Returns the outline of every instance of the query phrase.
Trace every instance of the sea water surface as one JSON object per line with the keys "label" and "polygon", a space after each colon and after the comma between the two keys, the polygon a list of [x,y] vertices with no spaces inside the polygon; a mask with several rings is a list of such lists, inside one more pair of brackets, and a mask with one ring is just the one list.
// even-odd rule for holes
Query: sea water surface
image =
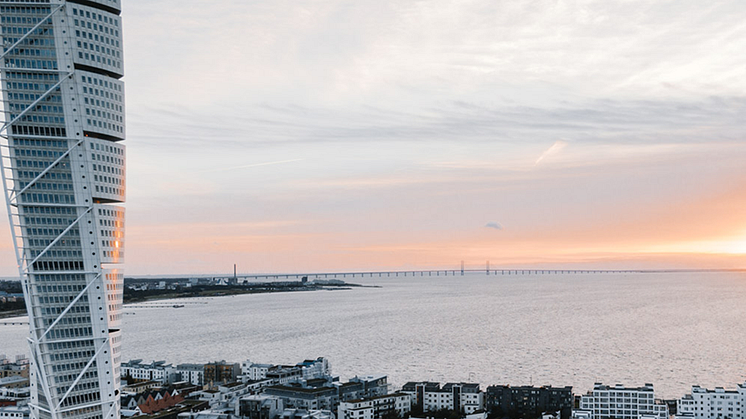
{"label": "sea water surface", "polygon": [[[334,373],[344,379],[360,374],[385,373],[396,387],[410,380],[479,382],[485,387],[491,384],[573,386],[576,394],[590,390],[595,382],[635,386],[653,382],[658,397],[677,398],[690,391],[691,385],[732,387],[746,379],[746,273],[674,273],[485,275],[428,276],[344,278],[348,281],[381,288],[355,288],[351,290],[260,294],[199,299],[207,304],[187,304],[182,308],[125,308],[122,359],[165,360],[170,363],[250,360],[265,363],[292,363],[321,356],[330,359]],[[26,353],[27,326],[0,326],[0,354]]]}

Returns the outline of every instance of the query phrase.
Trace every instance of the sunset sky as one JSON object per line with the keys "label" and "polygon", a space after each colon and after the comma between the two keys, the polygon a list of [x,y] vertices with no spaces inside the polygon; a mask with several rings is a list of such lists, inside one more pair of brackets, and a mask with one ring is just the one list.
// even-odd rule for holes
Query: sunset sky
{"label": "sunset sky", "polygon": [[[126,273],[131,274],[231,273],[234,262],[243,273],[436,268],[456,268],[463,259],[468,266],[481,267],[489,259],[493,266],[628,268],[746,268],[746,1],[497,1],[491,0],[446,1],[124,0],[127,125],[127,176]],[[17,275],[7,221],[0,229],[0,276]]]}

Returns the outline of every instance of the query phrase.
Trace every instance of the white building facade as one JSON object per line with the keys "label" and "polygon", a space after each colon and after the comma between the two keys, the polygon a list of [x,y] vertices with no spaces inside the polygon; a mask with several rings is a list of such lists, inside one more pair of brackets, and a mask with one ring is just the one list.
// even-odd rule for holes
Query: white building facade
{"label": "white building facade", "polygon": [[148,364],[143,364],[140,359],[129,361],[121,364],[121,376],[124,377],[128,376],[137,380],[148,380],[157,381],[166,384],[170,384],[178,380],[177,368],[165,363],[165,361],[155,361]]}
{"label": "white building facade", "polygon": [[649,384],[636,388],[628,388],[618,384],[612,387],[597,383],[594,387],[593,391],[581,397],[579,412],[574,412],[573,416],[577,418],[600,419],[668,419],[669,413],[668,406],[664,403],[655,399],[653,385]]}
{"label": "white building facade", "polygon": [[193,385],[200,386],[204,385],[204,364],[178,364],[176,367],[176,372],[178,376],[180,381],[185,381],[190,383]]}
{"label": "white building facade", "polygon": [[692,386],[692,392],[681,399],[677,401],[677,417],[703,419],[746,419],[746,381],[742,384],[739,384],[736,389],[726,389],[718,387],[713,390],[708,389],[697,386]]}
{"label": "white building facade", "polygon": [[481,390],[479,384],[473,383],[447,383],[441,388],[439,383],[425,382],[411,382],[404,385],[401,391],[403,393],[409,394],[412,400],[412,405],[416,406],[424,412],[432,412],[442,410],[451,410],[468,414],[484,409],[484,394]]}
{"label": "white building facade", "polygon": [[266,378],[268,371],[274,366],[271,364],[264,364],[254,363],[249,360],[247,360],[242,363],[241,370],[242,376],[245,381],[251,381],[262,380]]}
{"label": "white building facade", "polygon": [[51,419],[119,419],[119,406],[121,321],[124,249],[124,208],[117,205],[125,200],[125,131],[121,8],[119,0],[7,0],[0,4],[3,50],[1,72],[5,124],[0,129],[0,160],[13,239],[29,317],[31,349],[31,418]]}
{"label": "white building facade", "polygon": [[411,411],[411,395],[403,393],[397,393],[393,394],[343,402],[340,402],[337,414],[337,419],[380,419],[388,413],[395,413],[397,417],[402,418]]}
{"label": "white building facade", "polygon": [[298,367],[300,367],[302,372],[302,378],[306,380],[313,379],[328,377],[332,374],[331,370],[331,366],[329,362],[326,358],[320,357],[314,360],[306,360],[298,364]]}

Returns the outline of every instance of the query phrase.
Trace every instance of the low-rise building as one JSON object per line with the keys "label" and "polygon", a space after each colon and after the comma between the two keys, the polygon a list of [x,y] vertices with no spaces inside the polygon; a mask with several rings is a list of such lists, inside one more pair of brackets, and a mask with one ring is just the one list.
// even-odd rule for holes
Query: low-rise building
{"label": "low-rise building", "polygon": [[122,410],[135,411],[141,414],[153,414],[171,408],[184,400],[184,398],[177,390],[171,389],[162,389],[151,390],[138,394],[127,394],[123,395],[120,402]]}
{"label": "low-rise building", "polygon": [[283,412],[284,408],[283,402],[279,397],[262,394],[256,395],[249,395],[241,397],[239,401],[239,405],[237,414],[247,419],[275,419]]}
{"label": "low-rise building", "polygon": [[265,379],[269,370],[275,366],[271,364],[267,364],[253,363],[249,360],[247,360],[242,363],[241,370],[241,374],[244,381],[254,381],[261,380]]}
{"label": "low-rise building", "polygon": [[205,384],[204,377],[204,364],[194,364],[188,363],[186,364],[180,364],[176,366],[176,373],[178,376],[180,381],[186,381],[194,385],[201,386]]}
{"label": "low-rise building", "polygon": [[314,360],[305,360],[297,365],[301,370],[302,378],[306,380],[324,378],[331,376],[331,366],[329,362],[326,358],[320,357]]}
{"label": "low-rise building", "polygon": [[393,394],[377,396],[363,399],[340,402],[338,409],[337,419],[379,419],[395,417],[404,418],[411,410],[411,395],[403,393],[397,393]]}
{"label": "low-rise building", "polygon": [[190,412],[183,412],[178,414],[178,419],[231,419],[232,415],[230,413],[217,411],[205,410],[206,411]]}
{"label": "low-rise building", "polygon": [[161,387],[162,383],[155,381],[142,381],[144,382],[139,382],[131,384],[126,385],[121,388],[121,392],[124,394],[136,394],[146,392],[146,391]]}
{"label": "low-rise building", "polygon": [[287,408],[281,414],[278,419],[335,419],[335,415],[331,411],[327,410],[317,410],[295,409]]}
{"label": "low-rise building", "polygon": [[693,386],[691,394],[686,395],[681,399],[677,401],[677,417],[700,419],[746,419],[746,381],[742,384],[738,384],[736,389],[725,389],[721,387],[710,389],[703,388],[697,385]]}
{"label": "low-rise building", "polygon": [[360,383],[363,387],[363,397],[374,397],[389,394],[389,385],[387,375],[377,374],[376,375],[356,376],[349,381],[352,383]]}
{"label": "low-rise building", "polygon": [[493,385],[488,387],[485,392],[485,409],[493,414],[493,416],[512,418],[540,417],[543,412],[561,412],[561,419],[567,419],[571,417],[574,400],[571,387],[560,387],[544,386],[540,387],[524,386]]}
{"label": "low-rise building", "polygon": [[421,412],[432,412],[442,410],[448,410],[470,414],[484,409],[484,396],[478,384],[474,383],[447,383],[441,388],[440,383],[426,382],[409,382],[403,386],[401,392],[411,395],[412,400],[413,410],[417,409]]}
{"label": "low-rise building", "polygon": [[24,388],[29,387],[30,382],[28,377],[24,377],[20,375],[11,375],[0,379],[0,387],[4,388],[15,389]]}
{"label": "low-rise building", "polygon": [[211,385],[215,384],[235,382],[238,378],[241,372],[241,365],[238,363],[228,363],[224,360],[222,361],[209,363],[204,365],[204,380],[205,384]]}
{"label": "low-rise building", "polygon": [[20,355],[16,357],[15,361],[5,358],[4,356],[0,357],[0,378],[5,378],[11,376],[20,376],[25,378],[29,378],[29,360],[24,355]]}
{"label": "low-rise building", "polygon": [[249,391],[245,383],[237,382],[219,384],[216,388],[194,392],[192,394],[200,400],[208,402],[213,410],[218,407],[226,408],[228,405],[233,406],[241,396],[246,395]]}
{"label": "low-rise building", "polygon": [[331,376],[331,366],[329,362],[326,358],[320,357],[314,360],[305,360],[295,365],[280,365],[253,363],[249,360],[244,361],[241,365],[241,378],[244,382],[249,381],[256,381],[266,379],[270,379],[276,384],[286,384],[306,380],[329,379]]}
{"label": "low-rise building", "polygon": [[[648,383],[641,387],[631,388],[618,384],[614,386],[607,386],[600,383],[596,383],[593,390],[582,396],[580,402],[580,410],[586,412],[587,419],[668,419],[669,411],[667,404],[655,399],[653,385]],[[579,417],[584,413],[578,413],[575,417]]]}
{"label": "low-rise building", "polygon": [[[173,407],[157,413],[149,415],[141,415],[136,418],[139,419],[178,419],[178,415],[182,413],[186,413],[203,411],[209,408],[209,406],[205,401],[191,400],[185,400]],[[122,410],[123,414],[126,411]]]}
{"label": "low-rise building", "polygon": [[302,369],[297,366],[272,366],[266,373],[265,377],[270,380],[276,384],[282,385],[300,381],[303,377]]}
{"label": "low-rise building", "polygon": [[0,387],[0,398],[13,402],[13,404],[17,404],[17,402],[30,398],[30,387],[22,387],[16,388]]}
{"label": "low-rise building", "polygon": [[181,379],[177,374],[176,368],[164,361],[154,361],[148,364],[144,364],[141,359],[135,359],[121,364],[121,376],[124,378],[131,378],[135,380],[139,380],[156,381],[165,384],[170,384]]}
{"label": "low-rise building", "polygon": [[350,381],[346,383],[332,383],[337,388],[340,402],[347,401],[363,399],[367,397],[363,383]]}
{"label": "low-rise building", "polygon": [[27,404],[26,406],[8,406],[0,407],[0,419],[29,419],[30,413],[30,409]]}
{"label": "low-rise building", "polygon": [[264,388],[264,394],[281,398],[285,408],[309,410],[323,410],[336,411],[339,401],[338,392],[336,388],[332,387],[307,388],[298,386],[276,385]]}

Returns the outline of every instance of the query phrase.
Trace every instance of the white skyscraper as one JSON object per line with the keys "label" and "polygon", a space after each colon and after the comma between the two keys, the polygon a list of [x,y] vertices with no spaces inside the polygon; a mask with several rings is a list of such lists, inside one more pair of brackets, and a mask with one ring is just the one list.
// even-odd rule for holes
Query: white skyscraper
{"label": "white skyscraper", "polygon": [[0,132],[1,168],[11,227],[29,315],[31,357],[32,417],[58,419],[68,418],[119,419],[120,331],[123,279],[120,264],[124,258],[124,208],[114,205],[125,201],[125,150],[121,142],[125,136],[122,38],[119,0],[1,0],[0,5],[0,22],[3,44],[0,73],[2,80],[4,123]]}

